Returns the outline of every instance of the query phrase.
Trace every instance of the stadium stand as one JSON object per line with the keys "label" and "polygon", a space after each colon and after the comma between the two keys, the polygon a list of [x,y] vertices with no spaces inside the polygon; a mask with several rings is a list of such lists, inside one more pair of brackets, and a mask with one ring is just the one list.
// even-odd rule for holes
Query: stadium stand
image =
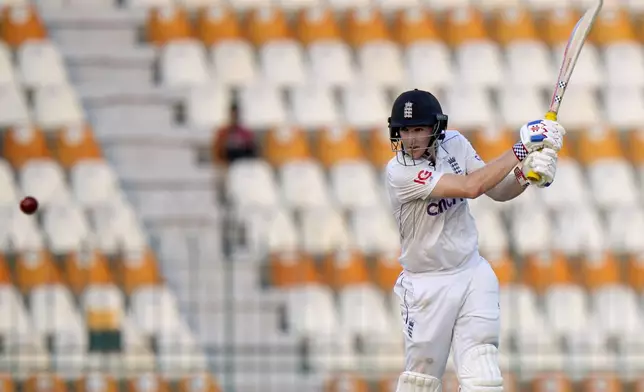
{"label": "stadium stand", "polygon": [[[519,124],[542,115],[566,40],[587,0],[49,0],[2,0],[0,19],[0,355],[0,389],[4,391],[127,391],[236,392],[256,391],[393,392],[402,361],[399,308],[390,290],[398,274],[398,236],[382,183],[384,165],[391,156],[386,125],[390,102],[401,90],[413,87],[430,89],[442,99],[452,127],[468,135],[484,160],[512,144]],[[501,204],[480,198],[469,203],[480,230],[480,248],[497,272],[502,289],[502,364],[507,391],[644,391],[644,6],[641,0],[608,1],[577,67],[559,119],[569,130],[555,183],[546,190],[529,189],[519,200]],[[214,165],[207,156],[216,131],[227,123],[227,109],[235,99],[240,102],[243,123],[257,133],[262,157]],[[37,216],[22,215],[16,206],[24,195],[34,195],[42,205]],[[451,362],[444,380],[445,392],[459,390]],[[548,210],[526,218],[526,210],[539,202]]]}

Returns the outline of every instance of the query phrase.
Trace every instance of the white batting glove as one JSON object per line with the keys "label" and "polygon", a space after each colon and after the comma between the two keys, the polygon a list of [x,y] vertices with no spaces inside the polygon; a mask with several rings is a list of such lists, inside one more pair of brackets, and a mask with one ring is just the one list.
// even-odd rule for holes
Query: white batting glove
{"label": "white batting glove", "polygon": [[530,153],[526,159],[524,160],[522,169],[524,174],[532,171],[540,175],[540,180],[537,182],[530,181],[530,184],[535,185],[540,188],[542,188],[550,186],[554,180],[556,173],[558,157],[557,152],[553,149],[548,147],[541,150]]}
{"label": "white batting glove", "polygon": [[521,161],[527,157],[529,153],[548,147],[552,149],[556,152],[560,151],[563,145],[563,137],[567,131],[557,122],[549,120],[536,120],[523,125],[520,130],[521,141],[515,145],[513,149],[517,158]]}

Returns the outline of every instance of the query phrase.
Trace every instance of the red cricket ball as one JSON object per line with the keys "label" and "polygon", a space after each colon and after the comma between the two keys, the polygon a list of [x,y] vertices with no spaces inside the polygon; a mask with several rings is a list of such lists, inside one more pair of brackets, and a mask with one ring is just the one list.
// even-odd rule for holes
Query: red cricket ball
{"label": "red cricket ball", "polygon": [[20,208],[23,213],[30,215],[34,214],[37,211],[38,207],[38,202],[34,197],[28,196],[23,199],[20,204]]}

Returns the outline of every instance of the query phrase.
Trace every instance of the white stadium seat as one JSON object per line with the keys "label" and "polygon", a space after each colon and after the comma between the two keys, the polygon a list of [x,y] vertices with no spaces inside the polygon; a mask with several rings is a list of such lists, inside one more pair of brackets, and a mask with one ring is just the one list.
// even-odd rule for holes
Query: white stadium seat
{"label": "white stadium seat", "polygon": [[558,284],[548,288],[544,295],[544,303],[548,322],[552,327],[553,331],[557,336],[565,339],[572,352],[582,352],[596,347],[591,347],[597,343],[591,336],[591,332],[587,327],[590,322],[590,318],[588,310],[589,306],[586,294],[581,286],[570,284]]}
{"label": "white stadium seat", "polygon": [[289,116],[295,125],[307,129],[312,129],[329,127],[338,122],[338,111],[333,94],[332,88],[320,82],[309,81],[309,83],[293,87],[290,91],[290,105]]}
{"label": "white stadium seat", "polygon": [[361,76],[369,83],[382,87],[396,87],[402,82],[404,74],[402,60],[402,53],[400,48],[395,42],[387,41],[374,41],[360,46],[357,50],[357,63],[358,61]]}
{"label": "white stadium seat", "polygon": [[187,124],[192,127],[202,130],[209,130],[216,129],[225,125],[228,121],[228,116],[231,100],[229,89],[217,83],[205,83],[207,84],[193,86],[189,89],[186,104],[186,114]]}
{"label": "white stadium seat", "polygon": [[606,82],[607,86],[624,87],[628,86],[635,87],[644,87],[644,51],[639,43],[635,42],[616,42],[606,46],[603,51],[603,58],[605,65],[607,77]]}
{"label": "white stadium seat", "polygon": [[610,209],[615,206],[629,206],[637,204],[639,197],[636,185],[635,175],[630,164],[624,159],[603,159],[588,166],[588,177],[592,193],[596,203],[601,208]]}
{"label": "white stadium seat", "polygon": [[80,249],[87,240],[92,240],[89,222],[80,207],[71,204],[55,204],[46,209],[43,213],[43,228],[48,240],[49,247],[53,253],[63,254]]}
{"label": "white stadium seat", "polygon": [[393,216],[388,210],[379,205],[373,207],[357,208],[353,210],[350,219],[350,225],[352,229],[355,245],[360,252],[369,255],[374,255],[386,253],[395,253],[399,251],[400,244],[398,228]]}
{"label": "white stadium seat", "polygon": [[63,203],[70,200],[70,195],[66,184],[64,171],[54,159],[44,158],[28,160],[19,170],[19,182],[23,195],[30,195],[36,198],[41,206],[45,207],[50,204]]}
{"label": "white stadium seat", "polygon": [[330,169],[330,187],[335,200],[341,208],[352,209],[352,208],[371,207],[380,205],[378,198],[380,185],[372,166],[366,161],[344,161],[335,164]]}
{"label": "white stadium seat", "polygon": [[58,129],[83,123],[85,119],[85,115],[80,101],[74,89],[69,84],[52,84],[35,89],[34,96],[34,109],[35,121],[45,130]]}
{"label": "white stadium seat", "polygon": [[287,163],[281,166],[278,173],[280,178],[281,189],[286,205],[291,208],[296,209],[327,206],[330,202],[324,170],[319,163],[313,160],[302,160]]}
{"label": "white stadium seat", "polygon": [[472,213],[475,218],[479,234],[479,247],[482,254],[487,255],[504,254],[509,248],[509,240],[508,235],[503,223],[502,216],[496,211],[485,208],[476,208],[471,210]]}
{"label": "white stadium seat", "polygon": [[522,86],[514,84],[501,88],[499,92],[499,107],[505,126],[511,129],[520,129],[521,126],[526,123],[526,119],[535,118],[539,118],[547,104],[544,100],[542,95],[539,90],[528,86]]}
{"label": "white stadium seat", "polygon": [[161,8],[162,7],[168,7],[173,6],[174,2],[173,0],[125,0],[125,5],[130,8],[140,8],[147,9],[157,7]]}
{"label": "white stadium seat", "polygon": [[0,85],[0,127],[6,127],[18,125],[27,125],[30,121],[30,115],[26,98],[15,82],[11,81],[8,81]]}
{"label": "white stadium seat", "polygon": [[160,67],[161,79],[164,86],[181,88],[188,87],[205,83],[210,80],[210,72],[207,60],[206,52],[202,45],[199,41],[190,39],[172,41],[163,46],[160,53]]}
{"label": "white stadium seat", "polygon": [[328,3],[335,11],[341,11],[339,12],[346,11],[352,9],[364,8],[369,6],[370,2],[369,0],[329,0]]}
{"label": "white stadium seat", "polygon": [[234,7],[236,11],[247,11],[253,9],[260,9],[265,8],[270,6],[270,0],[238,0],[229,4],[231,4]]}
{"label": "white stadium seat", "polygon": [[587,204],[591,202],[591,194],[585,178],[580,164],[575,160],[567,158],[558,158],[557,177],[551,186],[539,193],[546,205],[550,208],[559,211],[578,204]]}
{"label": "white stadium seat", "polygon": [[350,84],[354,79],[357,72],[352,61],[351,49],[344,41],[338,41],[326,40],[324,41],[314,42],[308,45],[309,79],[318,81],[329,86],[338,87]]}
{"label": "white stadium seat", "polygon": [[561,251],[570,256],[591,254],[596,253],[600,253],[606,248],[606,236],[604,232],[604,227],[596,209],[592,205],[584,204],[580,204],[576,206],[570,206],[557,212],[554,217],[550,244],[554,250]]}
{"label": "white stadium seat", "polygon": [[240,40],[228,39],[215,44],[210,49],[210,54],[212,66],[212,74],[217,82],[227,86],[238,86],[252,83],[258,76],[258,71],[256,67],[254,53],[250,43],[244,40]]}
{"label": "white stadium seat", "polygon": [[183,6],[187,9],[192,11],[201,9],[205,7],[215,6],[224,2],[221,0],[177,0],[178,4]]}
{"label": "white stadium seat", "polygon": [[17,83],[16,78],[16,71],[13,64],[12,59],[12,55],[11,51],[7,45],[3,41],[0,45],[0,85],[9,85]]}
{"label": "white stadium seat", "polygon": [[283,125],[286,121],[287,112],[285,103],[282,96],[280,89],[269,81],[260,79],[251,84],[248,84],[241,87],[240,98],[241,114],[242,120],[246,126],[252,129],[266,129]]}
{"label": "white stadium seat", "polygon": [[28,88],[36,88],[48,85],[67,84],[67,75],[64,64],[64,60],[58,51],[54,43],[48,40],[29,40],[19,47],[17,54],[17,59],[21,73],[21,80],[23,85]]}
{"label": "white stadium seat", "polygon": [[299,247],[301,242],[300,234],[292,215],[289,210],[282,208],[255,212],[243,215],[239,219],[243,225],[246,234],[245,245],[251,256],[255,255],[254,259],[261,259],[269,254],[276,254],[282,252],[296,251]]}
{"label": "white stadium seat", "polygon": [[11,167],[7,161],[0,158],[0,205],[15,205],[18,199],[18,191],[16,187],[16,183],[14,179]]}
{"label": "white stadium seat", "polygon": [[92,227],[96,237],[95,243],[97,248],[104,253],[109,254],[113,254],[121,250],[140,250],[147,247],[147,238],[141,224],[135,214],[131,206],[122,200],[117,199],[106,202],[91,209]]}
{"label": "white stadium seat", "polygon": [[130,296],[130,308],[131,315],[143,334],[146,336],[155,336],[177,329],[179,322],[179,317],[178,304],[176,298],[166,285],[157,285],[153,286],[149,285],[135,290]]}
{"label": "white stadium seat", "polygon": [[640,333],[644,327],[644,322],[636,293],[630,287],[623,285],[609,285],[598,289],[592,294],[593,303],[593,307],[591,319],[591,323],[597,327],[609,337],[613,337],[619,340],[620,349],[624,350],[628,350],[629,346],[636,347],[640,347],[644,342],[644,336]]}
{"label": "white stadium seat", "polygon": [[615,86],[611,84],[604,91],[605,112],[609,123],[614,127],[628,130],[633,129],[641,129],[644,125],[644,88],[641,86],[634,85]]}
{"label": "white stadium seat", "polygon": [[300,232],[302,237],[302,242],[301,249],[308,253],[316,255],[323,255],[329,252],[350,247],[353,241],[350,235],[350,231],[340,212],[332,207],[322,207],[320,208],[309,208],[302,211]]}
{"label": "white stadium seat", "polygon": [[81,206],[90,208],[108,201],[117,197],[117,190],[119,186],[116,174],[107,162],[101,159],[84,160],[77,163],[70,169],[70,182],[75,198]]}
{"label": "white stadium seat", "polygon": [[607,225],[608,245],[610,249],[618,253],[638,254],[644,253],[644,241],[641,240],[641,235],[644,231],[644,209],[640,206],[625,206],[620,208],[613,208],[607,215]]}
{"label": "white stadium seat", "polygon": [[522,255],[532,254],[532,253],[549,250],[552,245],[551,233],[553,228],[552,223],[546,211],[541,210],[532,212],[528,218],[525,214],[525,211],[514,211],[511,218],[511,227],[510,235],[517,252]]}
{"label": "white stadium seat", "polygon": [[[570,80],[571,86],[576,86],[590,88],[597,88],[602,86],[604,82],[604,77],[605,73],[599,51],[596,46],[589,42],[586,42],[576,64],[574,72]],[[563,42],[554,48],[554,64],[561,64],[567,42]]]}
{"label": "white stadium seat", "polygon": [[347,124],[359,130],[369,129],[382,126],[387,117],[386,113],[389,112],[389,107],[384,91],[380,88],[363,80],[359,80],[349,85],[343,87],[341,93],[341,100],[342,120]]}
{"label": "white stadium seat", "polygon": [[0,207],[0,221],[2,224],[0,227],[0,248],[5,252],[13,251],[18,252],[41,249],[45,246],[45,242],[36,222],[30,217],[24,214],[14,205],[8,206]]}
{"label": "white stadium seat", "polygon": [[559,116],[559,120],[562,124],[566,124],[567,131],[575,131],[595,126],[600,123],[603,117],[603,112],[600,108],[598,97],[595,89],[573,81],[572,80],[565,93],[565,98],[561,104]]}
{"label": "white stadium seat", "polygon": [[449,114],[450,126],[464,131],[486,127],[492,122],[493,116],[496,111],[492,104],[491,97],[489,90],[485,88],[465,85],[460,83],[454,83],[446,90],[444,103],[442,103],[444,112]]}
{"label": "white stadium seat", "polygon": [[[404,55],[405,65],[405,69],[407,76],[406,85],[408,89],[413,88],[424,89],[428,91],[433,91],[438,88],[443,88],[449,85],[453,80],[455,76],[454,67],[452,63],[451,54],[447,45],[441,41],[422,41],[412,43],[406,47]],[[428,65],[431,62],[431,72],[428,72]]]}
{"label": "white stadium seat", "polygon": [[522,40],[509,43],[506,49],[507,67],[511,81],[511,85],[525,88],[534,87],[539,88],[543,87],[548,88],[552,88],[553,84],[553,77],[555,70],[548,47],[542,41],[527,41]]}
{"label": "white stadium seat", "polygon": [[478,40],[461,44],[455,51],[456,63],[458,67],[457,76],[460,82],[472,86],[486,88],[493,88],[498,86],[503,82],[504,66],[501,57],[500,47],[494,41],[481,41]]}
{"label": "white stadium seat", "polygon": [[251,208],[265,208],[269,209],[277,206],[279,202],[278,195],[278,191],[275,177],[268,163],[262,160],[256,159],[252,160],[235,161],[228,169],[226,181],[227,197],[232,204],[241,211],[248,210]]}
{"label": "white stadium seat", "polygon": [[278,3],[281,8],[287,11],[295,11],[314,8],[318,6],[322,3],[322,0],[278,0]]}
{"label": "white stadium seat", "polygon": [[303,56],[303,49],[297,41],[293,40],[279,40],[266,43],[259,48],[258,55],[261,66],[263,78],[269,81],[279,87],[285,87],[304,84],[306,77]]}

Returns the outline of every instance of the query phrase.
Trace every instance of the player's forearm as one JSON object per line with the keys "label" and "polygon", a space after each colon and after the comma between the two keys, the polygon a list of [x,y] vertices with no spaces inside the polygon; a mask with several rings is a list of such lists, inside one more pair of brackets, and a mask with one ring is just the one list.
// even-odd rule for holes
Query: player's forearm
{"label": "player's forearm", "polygon": [[480,169],[466,175],[467,181],[468,197],[474,199],[486,193],[499,184],[513,169],[519,161],[511,149],[494,160],[490,162]]}
{"label": "player's forearm", "polygon": [[527,187],[518,181],[516,172],[512,170],[502,181],[487,192],[486,195],[493,199],[493,200],[502,202],[511,200],[515,198],[521,194]]}

